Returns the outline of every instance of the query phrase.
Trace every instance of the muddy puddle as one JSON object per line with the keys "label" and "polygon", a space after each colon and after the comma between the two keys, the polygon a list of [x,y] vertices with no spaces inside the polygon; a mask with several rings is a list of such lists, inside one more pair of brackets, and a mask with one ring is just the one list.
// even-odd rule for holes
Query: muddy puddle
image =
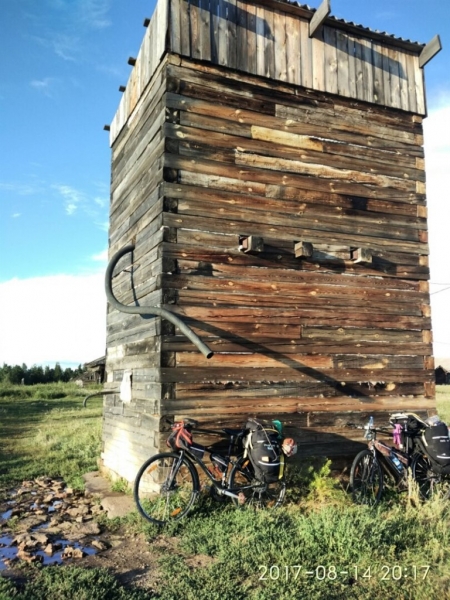
{"label": "muddy puddle", "polygon": [[0,571],[12,568],[20,561],[39,562],[45,565],[51,565],[79,559],[106,549],[108,545],[107,541],[102,540],[101,529],[95,518],[103,511],[94,496],[71,489],[60,479],[39,478],[24,482],[18,489],[3,491],[0,503]]}

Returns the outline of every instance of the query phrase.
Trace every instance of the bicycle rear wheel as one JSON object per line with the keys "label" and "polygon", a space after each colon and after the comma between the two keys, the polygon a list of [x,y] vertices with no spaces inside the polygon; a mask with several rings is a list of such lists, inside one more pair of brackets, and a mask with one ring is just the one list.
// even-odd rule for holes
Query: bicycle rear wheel
{"label": "bicycle rear wheel", "polygon": [[138,473],[135,480],[133,494],[139,513],[150,522],[160,525],[180,519],[185,516],[192,506],[199,492],[199,483],[197,471],[191,461],[177,453],[161,453],[152,457],[143,464]]}
{"label": "bicycle rear wheel", "polygon": [[[286,484],[284,478],[271,483],[262,482],[256,479],[253,466],[248,458],[241,458],[233,467],[230,473],[228,484],[230,490],[237,494],[243,493],[245,497],[245,505],[249,505],[261,508],[275,508],[281,505],[285,499],[286,489]],[[233,498],[233,501],[236,505],[240,504],[238,500]]]}
{"label": "bicycle rear wheel", "polygon": [[354,502],[374,507],[379,501],[383,491],[383,474],[381,466],[370,450],[365,449],[356,456],[353,462],[350,473],[350,485]]}
{"label": "bicycle rear wheel", "polygon": [[450,499],[450,480],[434,472],[433,472],[431,464],[428,458],[424,455],[420,454],[416,454],[413,458],[411,466],[412,475],[413,479],[417,482],[420,496],[423,500],[427,500],[433,497],[440,497],[444,499]]}

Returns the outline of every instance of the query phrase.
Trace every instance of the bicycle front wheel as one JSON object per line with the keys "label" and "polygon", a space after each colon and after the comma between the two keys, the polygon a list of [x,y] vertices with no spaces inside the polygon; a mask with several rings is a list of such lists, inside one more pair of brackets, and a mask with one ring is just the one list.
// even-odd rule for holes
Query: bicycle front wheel
{"label": "bicycle front wheel", "polygon": [[354,502],[374,507],[379,501],[383,491],[383,474],[381,466],[370,450],[367,449],[360,452],[355,458],[352,465],[350,473],[350,485]]}
{"label": "bicycle front wheel", "polygon": [[[230,473],[228,484],[230,491],[236,494],[243,494],[245,500],[244,504],[260,508],[275,508],[281,505],[285,499],[286,489],[286,484],[284,479],[269,483],[262,482],[256,479],[253,466],[248,458],[241,458],[233,467]],[[239,500],[232,498],[235,504],[240,504]]]}
{"label": "bicycle front wheel", "polygon": [[197,472],[192,462],[180,454],[174,453],[161,453],[152,457],[143,464],[138,473],[135,480],[133,494],[139,513],[150,522],[160,525],[180,519],[185,516],[192,506],[199,492],[199,482]]}

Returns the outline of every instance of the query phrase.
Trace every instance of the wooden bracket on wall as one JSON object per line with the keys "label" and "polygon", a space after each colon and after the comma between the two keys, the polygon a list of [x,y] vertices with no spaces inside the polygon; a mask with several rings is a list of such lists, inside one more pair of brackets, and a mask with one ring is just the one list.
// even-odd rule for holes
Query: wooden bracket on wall
{"label": "wooden bracket on wall", "polygon": [[425,45],[421,52],[419,56],[419,67],[423,68],[442,48],[442,44],[439,35],[435,35],[432,40]]}
{"label": "wooden bracket on wall", "polygon": [[309,37],[312,38],[322,25],[325,20],[331,12],[330,0],[323,0],[321,4],[314,14],[309,24]]}
{"label": "wooden bracket on wall", "polygon": [[149,18],[145,18],[143,22],[143,26],[146,28],[150,25],[151,19]]}
{"label": "wooden bracket on wall", "polygon": [[312,257],[313,253],[313,244],[308,242],[302,241],[298,241],[300,242],[295,242],[294,249],[296,258],[308,258]]}
{"label": "wooden bracket on wall", "polygon": [[123,92],[122,93],[126,91],[126,86],[121,85],[120,87],[119,85],[119,92]]}
{"label": "wooden bracket on wall", "polygon": [[264,251],[264,241],[262,237],[250,236],[239,236],[239,250],[245,253],[258,253]]}
{"label": "wooden bracket on wall", "polygon": [[132,66],[133,66],[137,63],[136,62],[137,59],[133,57],[129,57],[128,60],[128,64]]}
{"label": "wooden bracket on wall", "polygon": [[350,251],[351,259],[353,262],[358,263],[368,264],[372,263],[372,254],[370,250],[366,248],[357,248]]}

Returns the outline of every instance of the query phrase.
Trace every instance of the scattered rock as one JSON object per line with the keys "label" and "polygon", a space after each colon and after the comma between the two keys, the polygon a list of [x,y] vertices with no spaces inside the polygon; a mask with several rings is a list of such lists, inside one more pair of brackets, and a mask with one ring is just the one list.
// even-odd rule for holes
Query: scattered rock
{"label": "scattered rock", "polygon": [[83,558],[86,554],[81,549],[72,547],[73,546],[67,546],[64,550],[62,554],[62,558],[65,560],[71,558]]}
{"label": "scattered rock", "polygon": [[44,552],[49,555],[52,556],[54,551],[54,548],[53,544],[49,543],[49,545],[48,543],[44,549]]}
{"label": "scattered rock", "polygon": [[105,550],[109,547],[105,543],[99,540],[94,539],[93,541],[92,539],[91,545],[95,548],[101,551]]}
{"label": "scattered rock", "polygon": [[[10,518],[0,519],[1,535],[6,536],[2,541],[0,547],[9,548],[1,562],[2,567],[12,568],[13,562],[21,560],[29,563],[40,562],[48,563],[50,557],[58,562],[69,559],[81,559],[89,552],[90,556],[86,560],[93,559],[96,552],[110,551],[101,556],[107,561],[111,551],[115,554],[122,552],[115,549],[124,545],[125,541],[123,535],[107,536],[106,541],[92,538],[101,534],[101,528],[95,520],[96,516],[103,513],[101,495],[95,494],[88,490],[82,492],[66,486],[62,480],[45,477],[40,477],[32,481],[23,481],[19,489],[3,490],[0,505],[0,513]],[[133,506],[132,498],[116,492],[111,492],[107,481],[109,502],[123,510],[122,503],[126,506],[125,515]],[[15,533],[11,533],[11,516],[15,516]],[[104,485],[104,478],[98,477],[96,483]],[[85,546],[88,552],[82,551]]]}
{"label": "scattered rock", "polygon": [[29,563],[38,562],[43,562],[43,557],[38,555],[30,554],[31,553],[24,551],[26,550],[19,549],[17,553],[17,559],[25,561]]}
{"label": "scattered rock", "polygon": [[100,534],[100,528],[98,524],[94,521],[86,523],[85,523],[80,526],[77,530],[77,532],[81,535],[96,535]]}
{"label": "scattered rock", "polygon": [[43,533],[39,532],[33,532],[31,535],[32,539],[36,540],[39,543],[43,545],[45,545],[48,541],[48,536]]}

